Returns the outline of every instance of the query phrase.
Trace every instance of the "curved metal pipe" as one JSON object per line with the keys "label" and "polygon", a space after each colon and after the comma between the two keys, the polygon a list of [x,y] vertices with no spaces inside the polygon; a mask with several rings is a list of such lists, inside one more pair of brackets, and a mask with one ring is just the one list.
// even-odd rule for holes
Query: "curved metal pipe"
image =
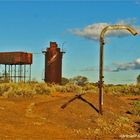
{"label": "curved metal pipe", "polygon": [[100,35],[100,39],[103,38],[104,38],[104,33],[105,35],[106,31],[111,30],[124,30],[124,29],[129,31],[133,36],[134,34],[134,36],[138,34],[135,30],[135,29],[127,25],[108,25],[110,26],[105,27],[102,31]]}
{"label": "curved metal pipe", "polygon": [[100,38],[100,65],[99,80],[98,86],[99,88],[99,111],[102,116],[102,114],[103,98],[103,82],[104,84],[103,77],[104,79],[103,72],[103,66],[104,50],[104,37],[105,33],[109,30],[124,30],[124,29],[129,31],[133,36],[134,34],[134,36],[138,34],[133,28],[127,25],[110,25],[106,27],[101,31]]}

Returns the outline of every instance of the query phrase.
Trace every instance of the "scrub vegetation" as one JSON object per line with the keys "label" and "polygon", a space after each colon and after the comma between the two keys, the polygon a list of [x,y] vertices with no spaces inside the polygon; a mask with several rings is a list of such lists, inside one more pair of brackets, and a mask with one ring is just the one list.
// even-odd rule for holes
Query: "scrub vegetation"
{"label": "scrub vegetation", "polygon": [[119,139],[124,136],[129,136],[133,135],[135,138],[139,138],[140,126],[140,84],[132,85],[104,85],[104,97],[103,116],[98,114],[98,83],[90,83],[86,77],[78,76],[70,79],[64,78],[62,80],[62,85],[43,83],[33,81],[26,83],[21,82],[19,83],[0,83],[0,128],[2,131],[0,135],[0,139],[6,139],[4,138],[15,139],[49,139],[77,139],[104,139],[106,140]]}
{"label": "scrub vegetation", "polygon": [[[0,95],[3,96],[7,97],[16,96],[30,96],[28,97],[38,94],[51,94],[55,92],[66,93],[74,93],[78,94],[85,93],[97,93],[98,91],[98,85],[96,84],[87,82],[83,84],[83,83],[80,82],[80,84],[70,81],[65,84],[61,85],[52,84],[40,83],[36,82],[22,83],[0,83]],[[140,95],[140,86],[139,84],[137,85],[105,85],[104,87],[104,91],[105,93],[117,96],[133,96]]]}

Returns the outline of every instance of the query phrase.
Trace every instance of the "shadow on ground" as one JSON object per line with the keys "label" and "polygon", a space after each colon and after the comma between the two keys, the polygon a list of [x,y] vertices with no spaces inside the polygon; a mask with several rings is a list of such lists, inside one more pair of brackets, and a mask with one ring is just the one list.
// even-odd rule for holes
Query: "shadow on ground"
{"label": "shadow on ground", "polygon": [[94,109],[98,114],[99,112],[99,110],[91,103],[81,96],[85,94],[79,94],[81,95],[77,95],[75,96],[67,102],[61,106],[62,109],[66,108],[68,105],[77,99],[78,99],[84,102]]}

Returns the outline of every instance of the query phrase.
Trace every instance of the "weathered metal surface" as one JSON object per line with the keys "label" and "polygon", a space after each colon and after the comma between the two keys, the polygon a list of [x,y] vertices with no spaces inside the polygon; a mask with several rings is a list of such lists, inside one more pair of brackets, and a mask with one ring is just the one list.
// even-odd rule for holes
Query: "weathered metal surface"
{"label": "weathered metal surface", "polygon": [[45,54],[45,76],[44,81],[50,83],[54,83],[59,84],[61,83],[62,73],[62,60],[63,52],[60,51],[60,47],[59,49],[56,42],[50,42],[50,48],[47,48]]}
{"label": "weathered metal surface", "polygon": [[24,65],[28,64],[32,64],[32,53],[20,52],[0,52],[0,64],[18,65],[19,63],[19,65],[22,64],[26,64]]}
{"label": "weathered metal surface", "polygon": [[104,82],[103,80],[104,78],[103,71],[104,67],[103,69],[104,63],[104,43],[105,45],[104,41],[104,37],[105,33],[109,30],[124,30],[124,29],[128,31],[133,35],[137,35],[138,33],[131,27],[127,25],[110,25],[106,27],[101,31],[100,38],[100,60],[99,75],[99,80],[98,84],[99,90],[99,112],[102,116],[103,112],[103,86]]}

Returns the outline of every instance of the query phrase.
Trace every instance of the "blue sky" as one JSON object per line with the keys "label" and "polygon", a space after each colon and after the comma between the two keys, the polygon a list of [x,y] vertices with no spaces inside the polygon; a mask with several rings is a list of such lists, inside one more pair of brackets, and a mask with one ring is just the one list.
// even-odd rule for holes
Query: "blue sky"
{"label": "blue sky", "polygon": [[[99,40],[92,37],[98,35],[96,28],[100,28],[104,24],[127,24],[131,25],[140,32],[140,0],[110,1],[103,0],[101,1],[79,1],[35,1],[10,1],[0,1],[0,51],[24,51],[36,53],[40,53],[41,54],[34,54],[33,58],[32,73],[32,77],[40,81],[41,81],[43,77],[44,63],[44,57],[42,53],[41,55],[42,50],[48,47],[50,41],[56,41],[61,49],[64,42],[63,50],[66,51],[63,58],[63,76],[68,78],[73,77],[79,75],[87,76],[91,82],[98,82],[99,58]],[[118,37],[117,35],[115,36],[106,38],[105,51],[105,74],[105,83],[135,83],[137,77],[140,72],[140,36],[135,36],[127,35]],[[88,32],[91,28],[88,27],[93,27],[93,34],[88,34]],[[88,30],[83,30],[86,28]]]}

